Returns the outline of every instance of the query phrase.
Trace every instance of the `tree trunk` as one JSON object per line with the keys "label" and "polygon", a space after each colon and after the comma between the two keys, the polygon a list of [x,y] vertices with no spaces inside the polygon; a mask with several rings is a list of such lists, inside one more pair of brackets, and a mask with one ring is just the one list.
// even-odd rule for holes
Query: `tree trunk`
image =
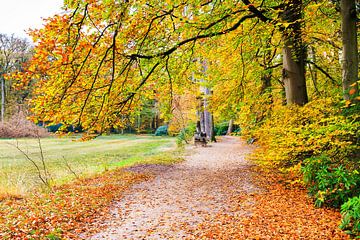
{"label": "tree trunk", "polygon": [[264,51],[263,58],[263,72],[261,78],[261,84],[260,95],[261,95],[265,94],[269,89],[270,91],[272,76],[272,68],[271,68],[273,56],[271,49],[271,38],[269,38],[266,42],[265,48],[268,49]]}
{"label": "tree trunk", "polygon": [[141,131],[141,114],[138,114],[137,123],[137,133],[140,133]]}
{"label": "tree trunk", "polygon": [[287,28],[284,28],[283,40],[284,44],[283,51],[283,80],[285,89],[287,104],[289,105],[293,104],[302,105],[306,104],[308,100],[305,75],[305,48],[301,36],[302,0],[290,0],[286,6],[282,17],[284,21],[289,24]]}
{"label": "tree trunk", "polygon": [[[209,102],[208,98],[211,96],[212,92],[209,87],[205,86],[200,86],[200,92],[202,96],[202,98],[200,98],[201,104],[199,105],[202,105],[200,116],[201,127],[201,131],[205,133],[208,139],[213,140],[214,138],[214,126],[212,114],[208,111],[209,107]],[[206,61],[202,61],[202,67],[203,67],[202,71],[205,75],[207,71],[207,65]],[[201,79],[200,82],[204,83],[204,79]]]}
{"label": "tree trunk", "polygon": [[[344,100],[349,100],[350,96],[349,91],[353,91],[351,95],[355,96],[358,91],[358,86],[356,83],[358,79],[358,51],[356,22],[357,20],[355,2],[355,0],[341,0],[341,14],[342,22],[341,26],[342,32],[342,42],[343,46],[341,63],[342,61],[342,83],[344,95]],[[354,84],[354,86],[350,85]]]}
{"label": "tree trunk", "polygon": [[202,94],[203,98],[201,99],[202,103],[202,110],[200,114],[201,131],[205,133],[206,133],[206,135],[210,140],[213,139],[213,120],[212,115],[208,110],[209,105],[208,100],[208,99],[211,94],[211,92],[209,88],[202,86],[200,87],[200,91]]}
{"label": "tree trunk", "polygon": [[233,131],[233,125],[234,121],[232,118],[229,122],[227,133],[227,135],[230,135]]}
{"label": "tree trunk", "polygon": [[5,80],[1,75],[0,79],[1,77],[1,122],[4,122],[5,112]]}

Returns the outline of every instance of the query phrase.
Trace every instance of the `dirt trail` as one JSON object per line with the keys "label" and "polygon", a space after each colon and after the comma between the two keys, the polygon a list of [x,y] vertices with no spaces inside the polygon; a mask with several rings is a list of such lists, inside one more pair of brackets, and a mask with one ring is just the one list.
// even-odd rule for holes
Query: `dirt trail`
{"label": "dirt trail", "polygon": [[[223,137],[222,141],[205,148],[199,147],[191,147],[189,155],[183,163],[172,166],[139,166],[131,168],[130,171],[149,172],[156,174],[156,177],[152,180],[135,185],[125,195],[123,199],[115,204],[112,211],[113,218],[110,222],[104,223],[108,228],[90,239],[178,239],[191,238],[192,233],[191,229],[204,221],[211,221],[217,214],[224,213],[239,215],[248,215],[249,213],[246,209],[248,204],[252,204],[249,197],[245,197],[258,190],[252,183],[251,176],[249,169],[250,163],[245,160],[245,156],[251,152],[251,148],[245,143],[234,137]],[[239,194],[244,194],[243,208],[235,207],[234,201]]]}

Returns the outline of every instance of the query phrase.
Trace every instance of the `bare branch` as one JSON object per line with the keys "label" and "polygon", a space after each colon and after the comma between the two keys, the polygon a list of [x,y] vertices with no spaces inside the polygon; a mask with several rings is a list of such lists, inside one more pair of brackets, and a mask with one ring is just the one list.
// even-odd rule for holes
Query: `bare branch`
{"label": "bare branch", "polygon": [[[45,172],[45,176],[44,177],[42,171],[40,167],[36,161],[30,157],[28,153],[27,153],[23,150],[20,148],[18,140],[16,138],[16,144],[8,143],[10,145],[16,148],[25,158],[27,160],[36,168],[36,173],[37,171],[38,176],[41,181],[47,188],[51,190],[51,186],[49,182],[48,176]],[[40,150],[42,157],[43,155],[42,150]],[[47,170],[44,170],[45,171],[47,172]],[[44,164],[43,166],[45,166]],[[44,168],[46,169],[46,167]]]}

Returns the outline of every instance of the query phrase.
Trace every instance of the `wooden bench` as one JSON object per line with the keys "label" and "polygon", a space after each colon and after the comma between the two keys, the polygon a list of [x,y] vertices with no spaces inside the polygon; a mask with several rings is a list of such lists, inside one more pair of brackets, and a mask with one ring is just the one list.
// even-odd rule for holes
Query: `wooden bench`
{"label": "wooden bench", "polygon": [[195,133],[194,136],[194,142],[195,146],[201,145],[202,147],[206,147],[207,143],[206,133],[200,132],[202,133]]}

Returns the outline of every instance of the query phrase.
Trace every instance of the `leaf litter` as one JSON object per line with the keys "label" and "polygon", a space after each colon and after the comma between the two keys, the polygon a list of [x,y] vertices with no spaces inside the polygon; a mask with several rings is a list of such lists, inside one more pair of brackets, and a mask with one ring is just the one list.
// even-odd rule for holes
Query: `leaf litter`
{"label": "leaf litter", "polygon": [[58,187],[51,193],[39,194],[20,200],[10,199],[0,202],[0,239],[45,239],[51,237],[55,239],[349,239],[338,227],[341,218],[340,213],[332,209],[316,209],[304,189],[284,185],[285,179],[275,172],[266,171],[246,160],[246,155],[252,152],[252,147],[234,137],[224,137],[221,142],[205,148],[192,148],[183,163],[170,166],[158,165],[141,165],[130,168],[125,171],[121,169],[107,172],[97,176]]}

